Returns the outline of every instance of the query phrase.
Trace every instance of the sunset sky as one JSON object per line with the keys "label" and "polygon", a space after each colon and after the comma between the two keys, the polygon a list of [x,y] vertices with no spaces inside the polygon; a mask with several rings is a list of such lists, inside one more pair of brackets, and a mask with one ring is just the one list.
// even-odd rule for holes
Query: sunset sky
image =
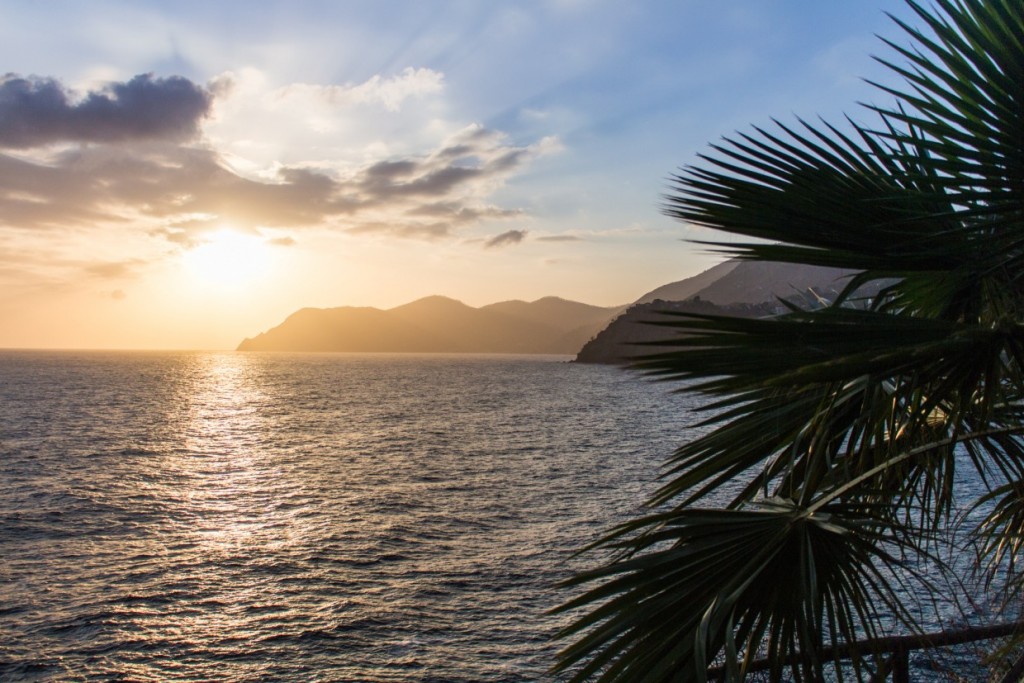
{"label": "sunset sky", "polygon": [[687,0],[622,2],[618,0],[239,2],[6,2],[0,15],[0,199],[0,347],[224,349],[277,324],[297,308],[350,305],[390,307],[435,293],[474,305],[552,295],[599,305],[625,304],[657,286],[695,274],[718,261],[684,240],[710,236],[661,216],[658,207],[669,175],[723,136],[777,119],[868,117],[857,101],[884,101],[861,77],[892,80],[870,55],[891,55],[875,34],[907,42],[885,12],[908,18],[911,12],[898,0],[811,3],[804,0]]}

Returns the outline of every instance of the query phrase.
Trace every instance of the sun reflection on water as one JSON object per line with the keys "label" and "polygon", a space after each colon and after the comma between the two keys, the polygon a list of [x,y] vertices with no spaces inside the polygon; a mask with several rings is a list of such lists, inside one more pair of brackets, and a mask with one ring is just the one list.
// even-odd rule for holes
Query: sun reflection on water
{"label": "sun reflection on water", "polygon": [[216,643],[221,634],[232,634],[243,641],[223,643],[227,652],[259,633],[268,614],[286,613],[293,608],[265,574],[274,572],[269,558],[287,555],[296,538],[305,535],[295,531],[302,522],[280,503],[293,495],[293,486],[266,444],[271,425],[267,415],[268,398],[259,360],[249,355],[225,353],[196,355],[192,361],[183,429],[184,445],[178,464],[187,483],[181,492],[182,512],[189,522],[187,554],[194,558],[192,575],[182,576],[182,584],[197,595],[196,609],[176,615],[176,629],[187,639]]}
{"label": "sun reflection on water", "polygon": [[[15,647],[14,661],[47,668],[59,680],[306,680],[415,681],[540,680],[551,658],[545,635],[560,624],[545,613],[559,600],[549,587],[566,574],[567,543],[603,531],[614,513],[642,496],[631,488],[654,479],[657,461],[637,457],[653,432],[652,423],[626,417],[625,407],[654,401],[641,385],[618,404],[613,401],[628,380],[601,370],[523,360],[354,358],[322,354],[165,353],[38,361],[7,366],[8,376],[30,378],[4,408],[36,440],[0,463],[12,485],[0,492],[0,547],[11,582],[0,581],[0,596],[15,607],[0,620],[0,640]],[[43,401],[68,405],[37,421],[32,407]],[[659,421],[663,443],[676,434]]]}
{"label": "sun reflection on water", "polygon": [[186,467],[191,475],[187,497],[192,505],[196,523],[195,530],[207,545],[225,547],[242,545],[260,529],[273,521],[267,517],[267,506],[255,507],[267,496],[266,485],[275,478],[272,464],[260,456],[265,427],[261,409],[265,398],[260,387],[258,369],[249,357],[239,354],[209,354],[194,357],[185,435]]}

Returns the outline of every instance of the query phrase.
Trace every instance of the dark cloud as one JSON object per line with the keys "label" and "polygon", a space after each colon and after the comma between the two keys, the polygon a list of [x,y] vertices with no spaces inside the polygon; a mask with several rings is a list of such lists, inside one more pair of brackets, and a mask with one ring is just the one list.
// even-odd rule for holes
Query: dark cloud
{"label": "dark cloud", "polygon": [[509,230],[493,237],[487,240],[484,244],[484,248],[493,248],[511,246],[519,243],[523,241],[527,234],[527,230]]}
{"label": "dark cloud", "polygon": [[29,228],[48,226],[68,226],[116,219],[96,201],[93,191],[96,187],[96,181],[87,174],[74,169],[33,163],[0,154],[0,223],[14,227]]}
{"label": "dark cloud", "polygon": [[102,90],[89,92],[80,101],[57,80],[50,78],[24,77],[9,73],[0,78],[0,147],[23,149],[61,142],[107,143],[146,140],[185,140],[197,136],[200,121],[209,114],[213,96],[211,92],[182,77],[154,78],[152,74],[139,75],[126,82],[112,83]]}
{"label": "dark cloud", "polygon": [[523,165],[524,162],[531,156],[528,150],[524,149],[515,149],[507,152],[494,159],[491,163],[492,168],[497,171],[512,171]]}
{"label": "dark cloud", "polygon": [[401,196],[443,196],[464,186],[505,176],[527,161],[533,151],[526,147],[513,147],[504,144],[500,135],[480,126],[472,126],[452,138],[440,149],[427,157],[378,163],[363,171],[361,179],[363,190],[384,200]]}
{"label": "dark cloud", "polygon": [[417,169],[417,165],[411,161],[384,161],[373,164],[363,172],[365,184],[384,183],[394,182],[396,180],[413,175]]}
{"label": "dark cloud", "polygon": [[549,236],[543,236],[536,238],[538,241],[549,242],[572,242],[583,241],[581,237],[570,235],[551,235]]}
{"label": "dark cloud", "polygon": [[458,164],[459,159],[443,159],[435,157],[427,160],[377,163],[363,172],[360,182],[360,190],[368,197],[384,201],[398,197],[433,197],[444,196],[455,191],[460,187],[495,176],[513,169],[495,164],[493,160],[479,160],[473,165]]}
{"label": "dark cloud", "polygon": [[[214,151],[165,145],[136,145],[130,150],[102,146],[77,149],[62,154],[54,164],[42,165],[0,154],[0,223],[16,227],[49,227],[117,221],[133,221],[141,214],[173,224],[165,236],[180,232],[179,241],[196,232],[203,232],[223,218],[239,226],[302,226],[322,223],[326,218],[353,211],[353,204],[338,192],[338,184],[327,176],[303,169],[284,169],[276,182],[262,182],[241,177],[223,166]],[[202,220],[189,222],[193,216],[202,216]]]}

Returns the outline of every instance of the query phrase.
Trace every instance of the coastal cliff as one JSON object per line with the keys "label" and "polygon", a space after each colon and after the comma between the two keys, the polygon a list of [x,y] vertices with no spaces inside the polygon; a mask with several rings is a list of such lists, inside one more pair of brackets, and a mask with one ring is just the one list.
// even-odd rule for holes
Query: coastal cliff
{"label": "coastal cliff", "polygon": [[675,332],[652,322],[666,319],[665,311],[743,317],[763,317],[777,314],[786,310],[781,299],[803,308],[815,308],[835,300],[855,271],[792,264],[755,262],[730,260],[717,265],[695,276],[660,287],[642,296],[621,316],[617,318],[584,346],[577,355],[576,362],[585,363],[627,364],[631,357],[657,352],[659,348],[651,344],[671,337]]}

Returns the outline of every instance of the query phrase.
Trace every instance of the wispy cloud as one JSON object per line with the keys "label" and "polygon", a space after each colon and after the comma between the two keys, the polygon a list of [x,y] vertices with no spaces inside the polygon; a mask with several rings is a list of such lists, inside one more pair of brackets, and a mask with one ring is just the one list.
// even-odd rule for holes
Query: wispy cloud
{"label": "wispy cloud", "polygon": [[485,241],[484,246],[486,248],[506,247],[521,243],[526,238],[527,230],[510,230],[499,234]]}
{"label": "wispy cloud", "polygon": [[354,187],[365,203],[386,204],[407,199],[418,200],[415,211],[437,209],[439,200],[448,199],[448,203],[443,206],[449,210],[477,210],[470,206],[457,206],[451,203],[453,195],[484,195],[545,150],[542,143],[531,146],[517,146],[508,144],[502,134],[479,125],[471,125],[448,139],[441,147],[424,157],[382,161],[362,169],[355,177]]}
{"label": "wispy cloud", "polygon": [[386,77],[377,74],[361,84],[337,85],[322,85],[302,83],[288,85],[275,91],[271,96],[281,104],[292,106],[314,100],[336,106],[371,105],[381,105],[387,111],[394,112],[400,109],[405,100],[439,92],[443,87],[444,78],[442,73],[430,69],[407,67],[398,76]]}
{"label": "wispy cloud", "polygon": [[578,242],[583,241],[583,238],[573,235],[547,235],[536,238],[538,241],[547,242]]}
{"label": "wispy cloud", "polygon": [[453,236],[454,232],[451,224],[444,222],[436,222],[426,223],[412,222],[408,223],[384,221],[364,221],[346,230],[352,235],[384,235],[405,238],[410,238],[426,240],[439,240]]}
{"label": "wispy cloud", "polygon": [[452,225],[458,225],[475,223],[482,220],[506,219],[522,216],[524,212],[520,209],[506,209],[491,205],[482,205],[471,207],[461,205],[456,202],[441,202],[433,204],[426,204],[413,208],[406,212],[408,216],[439,218]]}
{"label": "wispy cloud", "polygon": [[89,274],[104,279],[121,279],[135,276],[137,268],[145,262],[138,259],[125,260],[127,261],[105,262],[95,263],[84,266],[84,270]]}

